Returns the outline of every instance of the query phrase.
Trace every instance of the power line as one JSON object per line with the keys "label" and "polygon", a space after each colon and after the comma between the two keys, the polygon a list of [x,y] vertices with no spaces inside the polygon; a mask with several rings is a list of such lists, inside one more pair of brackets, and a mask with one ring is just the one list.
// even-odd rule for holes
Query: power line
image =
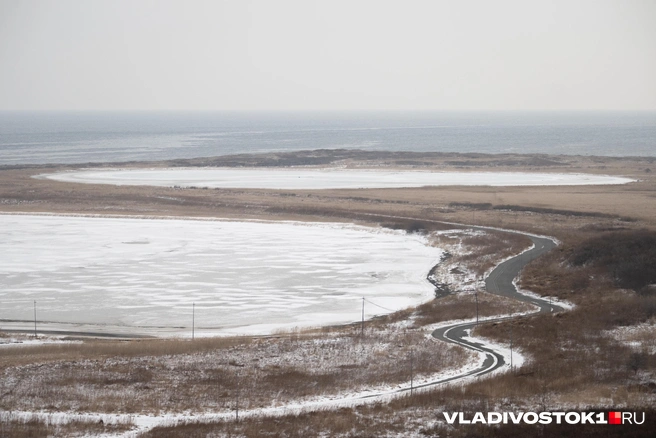
{"label": "power line", "polygon": [[364,301],[380,308],[387,311],[391,312],[395,312],[397,310],[387,308],[383,306],[379,305],[364,298],[363,299]]}

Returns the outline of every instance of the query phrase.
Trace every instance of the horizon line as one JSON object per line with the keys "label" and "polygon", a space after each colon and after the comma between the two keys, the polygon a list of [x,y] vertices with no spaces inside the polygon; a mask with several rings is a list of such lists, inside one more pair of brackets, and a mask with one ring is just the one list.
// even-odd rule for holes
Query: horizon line
{"label": "horizon line", "polygon": [[367,112],[371,113],[375,112],[386,113],[428,113],[432,112],[451,113],[517,113],[521,112],[526,113],[544,113],[549,112],[553,113],[580,112],[656,112],[656,108],[646,109],[614,109],[610,108],[606,109],[384,109],[386,108],[378,109],[4,109],[0,108],[0,112],[34,112],[53,113],[57,112],[80,113],[100,113],[105,112],[120,113],[154,113],[158,112],[163,113],[218,113],[222,112],[227,113],[307,113],[358,113]]}

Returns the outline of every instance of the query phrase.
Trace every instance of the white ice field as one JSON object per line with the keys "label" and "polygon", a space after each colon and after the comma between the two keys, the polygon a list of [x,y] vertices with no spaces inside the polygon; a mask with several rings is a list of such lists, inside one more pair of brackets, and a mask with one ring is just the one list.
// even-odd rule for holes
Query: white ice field
{"label": "white ice field", "polygon": [[465,185],[512,186],[586,185],[625,184],[635,180],[621,177],[587,174],[499,172],[439,172],[331,169],[271,169],[249,168],[244,169],[224,168],[176,168],[172,169],[126,169],[84,170],[42,175],[38,177],[68,182],[122,185],[137,185],[222,188],[308,189],[396,188],[407,187]]}
{"label": "white ice field", "polygon": [[317,224],[50,216],[0,215],[0,330],[15,326],[30,327],[36,302],[39,329],[77,330],[191,336],[193,302],[196,335],[231,333],[267,333],[280,329],[357,321],[361,319],[362,297],[366,298],[366,318],[430,300],[433,288],[425,279],[430,268],[439,261],[442,250],[427,245],[422,237],[399,232],[340,224]]}

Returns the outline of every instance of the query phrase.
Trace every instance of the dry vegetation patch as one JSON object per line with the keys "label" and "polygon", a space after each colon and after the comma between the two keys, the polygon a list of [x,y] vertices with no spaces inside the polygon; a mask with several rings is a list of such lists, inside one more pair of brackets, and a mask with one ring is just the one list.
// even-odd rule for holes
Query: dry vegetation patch
{"label": "dry vegetation patch", "polygon": [[[412,353],[415,380],[447,369],[459,368],[472,359],[472,354],[455,346],[436,347],[421,330],[394,326],[380,327],[367,327],[362,338],[359,328],[338,329],[314,335],[302,334],[256,339],[227,346],[217,342],[213,348],[202,346],[195,348],[196,341],[166,341],[167,345],[180,343],[153,356],[153,348],[137,354],[114,347],[115,353],[72,360],[65,358],[67,346],[60,346],[54,358],[39,350],[45,347],[24,347],[23,354],[30,355],[30,349],[36,353],[29,364],[3,366],[3,378],[0,384],[0,405],[2,409],[109,412],[210,411],[232,410],[239,390],[240,403],[243,409],[266,407],[298,400],[358,391],[386,385],[400,385],[410,380],[409,361]],[[88,352],[108,347],[104,343],[100,346],[91,345]],[[79,351],[81,347],[67,347]]]}
{"label": "dry vegetation patch", "polygon": [[[529,238],[520,234],[478,229],[466,228],[462,229],[437,231],[432,238],[433,245],[445,249],[451,256],[441,264],[444,268],[444,275],[455,274],[453,282],[467,285],[473,279],[482,280],[483,276],[501,261],[509,257],[520,253],[524,250],[529,248],[532,244]],[[458,277],[459,273],[465,274],[465,277]],[[472,284],[473,288],[478,285]]]}
{"label": "dry vegetation patch", "polygon": [[416,324],[421,326],[454,320],[465,320],[475,318],[477,309],[476,300],[478,300],[478,310],[480,318],[489,317],[499,315],[507,315],[535,311],[535,306],[508,298],[482,292],[476,298],[474,293],[464,293],[452,295],[446,297],[438,300],[434,300],[417,307],[415,320]]}
{"label": "dry vegetation patch", "polygon": [[652,318],[651,320],[645,323],[627,327],[619,327],[613,330],[608,331],[607,334],[618,341],[636,351],[644,351],[650,354],[656,353],[656,318]]}
{"label": "dry vegetation patch", "polygon": [[96,436],[104,434],[115,434],[128,431],[134,428],[132,422],[124,419],[118,420],[104,420],[72,418],[66,419],[55,419],[48,416],[10,413],[0,413],[0,437],[23,438],[46,437],[81,437]]}
{"label": "dry vegetation patch", "polygon": [[[656,272],[652,242],[656,233],[643,230],[598,233],[581,230],[578,234],[569,236],[562,246],[534,262],[524,270],[521,287],[544,294],[553,294],[576,303],[576,307],[571,311],[554,315],[544,315],[499,324],[483,325],[476,332],[498,340],[509,339],[512,326],[513,342],[532,357],[531,361],[515,373],[496,378],[487,383],[471,385],[467,390],[477,391],[481,384],[489,386],[485,391],[486,397],[497,399],[510,396],[528,403],[538,401],[552,408],[563,405],[586,406],[603,403],[613,406],[653,406],[656,401],[656,352],[649,343],[631,344],[644,337],[656,317],[656,295],[649,286]],[[609,336],[609,333],[623,333],[628,336]],[[635,341],[629,340],[628,333],[635,333]],[[641,331],[631,327],[644,327]]]}
{"label": "dry vegetation patch", "polygon": [[[142,438],[233,437],[277,437],[304,438],[310,436],[345,438],[368,437],[439,437],[462,438],[482,437],[497,438],[522,438],[536,436],[551,438],[570,437],[642,438],[652,437],[656,424],[656,409],[630,407],[626,410],[645,412],[646,423],[638,426],[578,425],[559,424],[543,425],[502,425],[496,426],[478,425],[446,425],[442,412],[453,412],[448,400],[427,406],[418,404],[409,398],[387,405],[380,404],[276,417],[253,417],[237,423],[230,421],[221,421],[205,423],[191,421],[176,425],[157,427],[138,436]],[[490,412],[499,407],[480,399],[461,409],[470,419],[474,412]],[[603,407],[590,407],[589,412],[608,411]]]}

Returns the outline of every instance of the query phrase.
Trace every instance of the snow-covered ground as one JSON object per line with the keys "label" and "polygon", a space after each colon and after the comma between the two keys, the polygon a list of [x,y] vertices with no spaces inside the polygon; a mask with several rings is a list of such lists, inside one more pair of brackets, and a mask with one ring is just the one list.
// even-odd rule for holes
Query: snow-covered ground
{"label": "snow-covered ground", "polygon": [[608,336],[632,348],[633,350],[638,352],[643,351],[649,354],[656,354],[656,320],[653,320],[633,326],[622,326],[603,332]]}
{"label": "snow-covered ground", "polygon": [[[76,420],[94,422],[101,420],[108,424],[123,423],[133,423],[136,429],[115,435],[116,436],[133,437],[156,426],[181,424],[189,421],[208,422],[224,419],[235,419],[234,411],[224,409],[214,412],[201,412],[146,414],[120,414],[61,412],[39,412],[15,410],[11,412],[0,411],[0,416],[12,416],[12,418],[39,418],[50,424],[58,424]],[[343,407],[349,407],[371,403],[377,403],[388,401],[407,393],[410,386],[410,380],[397,384],[379,385],[371,388],[313,397],[279,404],[275,403],[266,407],[253,408],[242,405],[240,412],[240,418],[268,416],[296,415],[305,412]],[[475,375],[449,382],[451,378],[469,373],[482,365],[486,355],[479,352],[472,355],[467,362],[456,368],[446,368],[431,374],[414,376],[413,385],[416,392],[428,391],[431,387],[416,388],[420,386],[440,382],[445,385],[461,385],[481,377]],[[510,351],[506,346],[478,338],[468,338],[483,346],[496,349],[503,354],[506,362],[510,363]],[[450,349],[450,345],[443,345],[429,335],[437,327],[455,323],[451,321],[424,327],[420,330],[435,343],[435,348]],[[513,353],[513,363],[516,368],[525,362],[525,357],[515,349]],[[495,373],[507,372],[509,366],[498,369]],[[400,335],[398,331],[392,328],[391,337]],[[317,342],[324,345],[333,342],[329,339]],[[361,346],[355,344],[348,349],[356,348],[361,353]],[[461,320],[456,322],[464,323],[473,322],[473,320]],[[352,351],[346,355],[352,357],[356,355]],[[244,358],[238,362],[249,362]],[[531,313],[526,311],[520,315]],[[370,347],[377,348],[374,344]]]}
{"label": "snow-covered ground", "polygon": [[88,170],[39,175],[39,177],[69,182],[122,185],[137,185],[224,188],[308,189],[371,188],[412,187],[454,185],[521,186],[625,184],[635,180],[621,177],[586,174],[499,172],[438,172],[416,171],[353,170],[343,169],[276,169],[190,168],[176,168],[172,169],[128,169]]}
{"label": "snow-covered ground", "polygon": [[155,334],[191,334],[192,318],[198,335],[217,334],[269,333],[281,329],[357,321],[361,318],[362,298],[366,298],[365,317],[406,308],[431,298],[433,289],[424,276],[439,259],[443,251],[428,245],[424,237],[394,231],[339,224],[320,224],[103,218],[13,215],[0,215],[0,319],[27,321],[23,323],[0,322],[0,329],[33,322],[35,301],[39,328]]}
{"label": "snow-covered ground", "polygon": [[518,292],[526,296],[540,299],[547,300],[553,305],[558,306],[568,311],[574,309],[575,304],[566,300],[558,298],[554,296],[546,296],[540,295],[528,290],[521,288],[518,283],[518,278],[515,278],[512,283],[516,288]]}
{"label": "snow-covered ground", "polygon": [[5,348],[22,347],[26,347],[40,345],[49,345],[54,344],[58,345],[65,344],[80,344],[83,342],[78,340],[79,341],[68,340],[63,337],[43,336],[36,338],[31,335],[21,333],[17,334],[14,334],[10,336],[0,336],[0,349]]}

